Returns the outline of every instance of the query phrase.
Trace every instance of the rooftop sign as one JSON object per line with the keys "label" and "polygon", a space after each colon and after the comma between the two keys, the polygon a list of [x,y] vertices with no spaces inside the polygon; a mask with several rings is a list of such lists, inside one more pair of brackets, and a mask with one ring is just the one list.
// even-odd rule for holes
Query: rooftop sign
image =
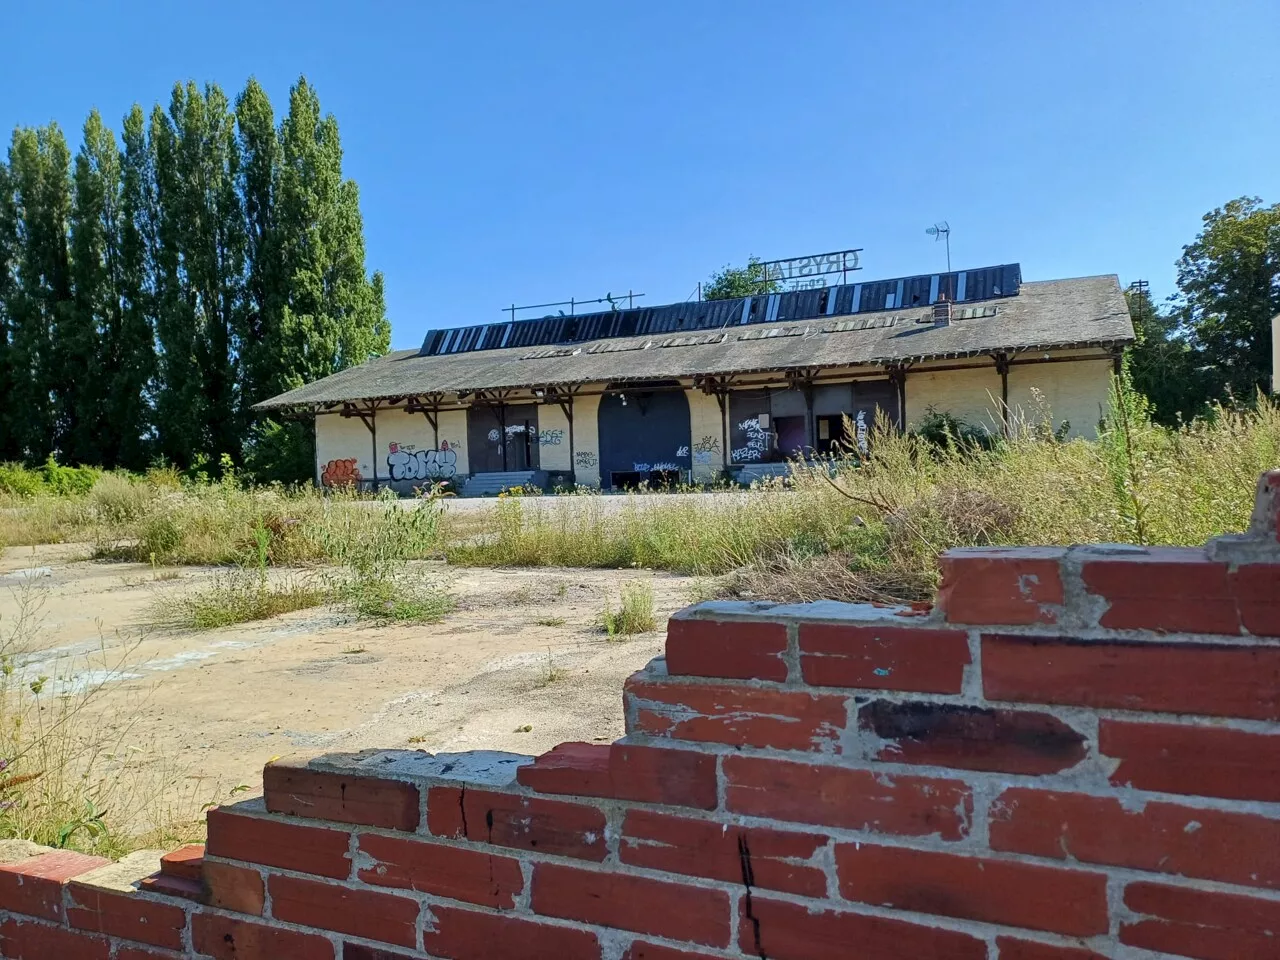
{"label": "rooftop sign", "polygon": [[825,276],[842,274],[841,283],[847,282],[847,273],[860,269],[859,258],[862,248],[772,261],[761,264],[764,271],[764,279],[790,285],[787,289],[796,290],[827,286]]}

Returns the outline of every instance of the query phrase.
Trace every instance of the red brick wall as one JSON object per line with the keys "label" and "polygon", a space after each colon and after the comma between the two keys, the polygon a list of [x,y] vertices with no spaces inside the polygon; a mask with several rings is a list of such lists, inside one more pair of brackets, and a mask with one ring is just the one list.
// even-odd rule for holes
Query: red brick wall
{"label": "red brick wall", "polygon": [[11,960],[155,960],[206,956],[220,960],[688,960],[766,958],[777,960],[1077,960],[1166,956],[1220,960],[1280,957],[1280,567],[1275,490],[1280,474],[1265,476],[1251,534],[1194,549],[1046,548],[953,551],[943,558],[945,581],[935,611],[840,605],[702,604],[671,620],[666,656],[628,680],[624,694],[628,736],[614,745],[564,744],[536,760],[503,754],[436,755],[394,750],[268,766],[264,798],[210,812],[208,846],[177,851],[158,865],[141,854],[120,865],[61,851],[9,851],[0,872],[0,955]]}

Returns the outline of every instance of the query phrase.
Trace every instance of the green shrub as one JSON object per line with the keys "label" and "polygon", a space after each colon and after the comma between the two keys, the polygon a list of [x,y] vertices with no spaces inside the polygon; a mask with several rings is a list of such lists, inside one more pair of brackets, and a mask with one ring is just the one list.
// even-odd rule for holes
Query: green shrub
{"label": "green shrub", "polygon": [[40,469],[40,473],[47,491],[57,496],[82,496],[88,494],[102,473],[99,469],[91,467],[68,467],[59,465],[51,455]]}
{"label": "green shrub", "polygon": [[36,471],[28,470],[23,464],[8,462],[0,464],[0,491],[19,497],[33,497],[42,492],[44,488],[44,483],[42,475]]}
{"label": "green shrub", "polygon": [[655,630],[657,625],[652,584],[645,580],[634,580],[623,585],[621,589],[620,606],[616,611],[608,604],[602,614],[601,625],[610,638],[614,638],[649,632]]}

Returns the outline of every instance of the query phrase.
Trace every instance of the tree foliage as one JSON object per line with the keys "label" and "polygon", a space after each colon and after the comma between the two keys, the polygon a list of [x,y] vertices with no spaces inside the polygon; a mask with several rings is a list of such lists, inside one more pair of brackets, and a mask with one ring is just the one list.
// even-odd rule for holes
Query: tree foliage
{"label": "tree foliage", "polygon": [[751,256],[745,267],[735,267],[728,265],[712,275],[703,286],[702,295],[704,300],[721,300],[779,292],[782,284],[777,280],[768,278],[764,263],[758,258]]}
{"label": "tree foliage", "polygon": [[1265,207],[1260,199],[1241,197],[1204,215],[1202,232],[1185,249],[1178,264],[1181,322],[1192,334],[1214,376],[1217,388],[1243,398],[1251,398],[1257,390],[1270,391],[1271,343],[1270,319],[1280,312],[1280,204]]}
{"label": "tree foliage", "polygon": [[74,162],[58,126],[15,130],[6,160],[0,160],[0,385],[11,404],[0,415],[0,457],[40,463],[52,454],[66,462],[141,468],[157,456],[184,467],[200,462],[267,463],[278,480],[309,476],[310,431],[273,425],[254,414],[252,405],[286,389],[384,353],[390,343],[381,275],[367,276],[357,187],[343,176],[337,121],[322,112],[315,89],[301,78],[291,92],[289,112],[278,126],[266,91],[252,79],[233,103],[217,85],[176,84],[166,107],[135,107],[124,117],[120,142],[95,110],[89,114]]}
{"label": "tree foliage", "polygon": [[1212,403],[1252,401],[1258,391],[1271,392],[1271,318],[1280,312],[1280,205],[1267,207],[1258,198],[1239,198],[1204,215],[1202,232],[1185,248],[1177,266],[1178,293],[1161,307],[1146,292],[1131,290],[1127,295],[1137,341],[1129,352],[1128,365],[1134,388],[1150,399],[1153,418],[1167,425],[1189,420],[1208,411]]}

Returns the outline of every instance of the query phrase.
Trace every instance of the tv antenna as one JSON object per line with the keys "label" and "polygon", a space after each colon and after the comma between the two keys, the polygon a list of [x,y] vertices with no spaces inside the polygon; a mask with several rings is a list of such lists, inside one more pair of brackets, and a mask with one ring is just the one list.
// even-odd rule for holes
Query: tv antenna
{"label": "tv antenna", "polygon": [[951,272],[951,266],[949,244],[950,227],[946,221],[941,221],[931,226],[926,229],[926,234],[934,237],[935,241],[941,238],[945,239],[946,245],[947,267],[947,273]]}

